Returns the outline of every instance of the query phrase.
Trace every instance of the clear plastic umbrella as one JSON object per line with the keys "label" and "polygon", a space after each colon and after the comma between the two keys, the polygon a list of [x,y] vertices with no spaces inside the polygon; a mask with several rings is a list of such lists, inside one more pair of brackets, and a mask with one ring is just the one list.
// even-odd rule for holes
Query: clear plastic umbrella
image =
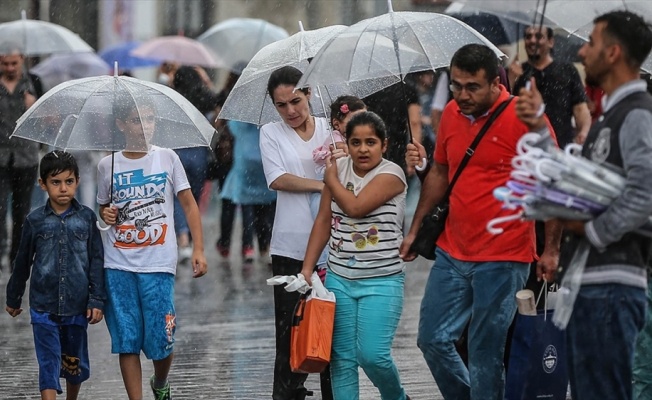
{"label": "clear plastic umbrella", "polygon": [[22,54],[29,56],[50,54],[57,53],[80,52],[94,52],[93,48],[90,46],[75,33],[64,27],[59,25],[44,21],[27,19],[24,10],[21,19],[16,21],[8,22],[0,24],[0,49],[14,50],[9,47],[18,46]]}
{"label": "clear plastic umbrella", "polygon": [[446,12],[465,12],[482,11],[497,15],[528,26],[534,23],[537,10],[548,0],[457,0],[450,5]]}
{"label": "clear plastic umbrella", "polygon": [[267,45],[288,37],[288,32],[283,28],[261,19],[243,18],[231,18],[213,26],[196,39],[211,49],[221,57],[219,67],[231,70],[237,73],[241,73],[243,68],[254,56],[260,50]]}
{"label": "clear plastic umbrella", "polygon": [[154,112],[155,131],[150,139],[147,135],[147,130],[140,119],[143,137],[138,142],[143,144],[138,148],[130,148],[131,151],[147,151],[149,144],[167,148],[184,148],[210,145],[214,129],[206,119],[188,100],[172,89],[166,86],[129,77],[116,75],[93,77],[69,81],[56,86],[39,99],[30,109],[21,116],[12,135],[66,150],[120,151],[127,149],[123,135],[115,128],[115,111],[120,107],[138,110],[139,115],[146,109]]}
{"label": "clear plastic umbrella", "polygon": [[[293,66],[302,71],[306,70],[309,64],[307,60],[315,56],[320,48],[339,32],[345,30],[346,26],[332,26],[313,30],[306,31],[302,30],[288,38],[269,44],[258,52],[243,71],[241,76],[227,98],[218,118],[242,121],[259,125],[280,120],[280,116],[276,110],[267,92],[267,82],[272,72],[283,66]],[[348,94],[365,93],[369,94],[397,81],[396,77],[378,81],[359,89],[355,85],[348,85],[343,82],[315,86],[312,92],[311,105],[313,114],[319,116],[328,116],[327,107],[338,95]]]}
{"label": "clear plastic umbrella", "polygon": [[[470,43],[478,43],[486,45],[496,53],[497,59],[505,56],[499,49],[483,36],[462,21],[444,14],[420,12],[393,12],[391,0],[387,0],[389,12],[380,16],[363,20],[349,27],[335,36],[317,53],[296,87],[345,84],[357,89],[352,94],[363,97],[403,79],[409,73],[436,69],[448,66],[453,55],[460,47]],[[422,170],[426,166],[425,158],[417,170]],[[413,134],[408,129],[410,142]]]}
{"label": "clear plastic umbrella", "polygon": [[86,52],[82,53],[54,54],[31,69],[30,71],[40,77],[46,88],[48,90],[61,83],[71,80],[103,75],[107,75],[111,73],[111,67],[104,60],[94,53]]}
{"label": "clear plastic umbrella", "polygon": [[[571,1],[559,0],[551,0],[548,4],[545,14],[547,20],[559,27],[584,40],[588,40],[593,28],[593,19],[602,14],[613,11],[620,10],[629,10],[642,16],[648,20],[652,18],[652,1],[648,0],[602,0],[598,1],[578,0]],[[640,69],[652,74],[652,54],[644,62]]]}
{"label": "clear plastic umbrella", "polygon": [[460,47],[470,43],[480,43],[489,46],[496,54],[496,58],[505,56],[500,50],[475,30],[460,20],[443,14],[419,12],[395,12],[390,9],[389,13],[376,17],[363,20],[342,31],[318,52],[300,82],[298,86],[351,82],[394,76],[402,79],[407,73],[431,70],[448,66],[453,55]]}
{"label": "clear plastic umbrella", "polygon": [[571,1],[563,0],[549,0],[545,12],[545,16],[547,20],[561,28],[571,33],[576,33],[581,37],[586,40],[592,26],[592,22],[595,17],[608,12],[618,10],[628,10],[639,14],[649,19],[652,17],[652,1],[646,0],[602,0],[598,1],[592,0],[575,0]]}

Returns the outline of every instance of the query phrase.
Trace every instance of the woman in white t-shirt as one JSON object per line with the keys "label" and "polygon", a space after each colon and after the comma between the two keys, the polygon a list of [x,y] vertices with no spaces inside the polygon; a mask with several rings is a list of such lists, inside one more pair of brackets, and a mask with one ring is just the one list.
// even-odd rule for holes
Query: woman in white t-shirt
{"label": "woman in white t-shirt", "polygon": [[[268,186],[277,192],[277,202],[270,249],[273,275],[296,275],[301,272],[307,243],[314,220],[310,210],[311,195],[322,191],[324,184],[317,176],[311,152],[329,137],[328,120],[311,116],[309,104],[310,89],[294,89],[303,74],[295,67],[285,66],[273,72],[268,80],[268,92],[283,121],[265,124],[260,131],[260,146],[264,170]],[[282,286],[274,286],[274,295],[276,335],[276,354],[274,374],[273,400],[304,399],[308,390],[303,386],[308,374],[292,373],[289,363],[292,316],[299,297],[297,292],[286,292]],[[321,375],[321,399],[331,399],[330,374],[327,368]],[[337,156],[345,155],[343,151],[336,150]]]}
{"label": "woman in white t-shirt", "polygon": [[378,115],[372,112],[361,112],[351,118],[347,126],[346,135],[350,157],[337,160],[327,159],[320,209],[311,232],[302,272],[307,281],[311,280],[312,266],[326,243],[329,249],[328,268],[325,286],[335,294],[336,304],[331,359],[331,374],[334,400],[357,400],[359,396],[358,366],[362,368],[380,393],[380,398],[400,400],[408,399],[402,386],[398,372],[391,355],[391,346],[402,313],[404,282],[404,264],[398,254],[401,242],[407,184],[404,172],[398,165],[382,157],[387,148],[387,133],[384,123]]}

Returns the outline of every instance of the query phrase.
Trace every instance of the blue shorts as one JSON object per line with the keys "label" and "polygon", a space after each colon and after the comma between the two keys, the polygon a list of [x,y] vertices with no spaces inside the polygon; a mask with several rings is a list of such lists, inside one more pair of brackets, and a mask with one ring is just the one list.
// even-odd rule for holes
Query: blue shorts
{"label": "blue shorts", "polygon": [[105,306],[105,318],[112,341],[112,354],[140,354],[141,349],[148,359],[157,360],[164,359],[173,353],[174,337],[176,325],[176,318],[174,306],[174,275],[167,273],[137,273],[112,269],[105,269],[105,284],[107,295],[107,302]]}
{"label": "blue shorts", "polygon": [[39,369],[39,391],[54,389],[60,394],[62,393],[60,378],[64,378],[71,384],[75,385],[80,384],[89,378],[90,372],[86,326],[72,324],[44,323],[38,323],[32,322],[35,348]]}

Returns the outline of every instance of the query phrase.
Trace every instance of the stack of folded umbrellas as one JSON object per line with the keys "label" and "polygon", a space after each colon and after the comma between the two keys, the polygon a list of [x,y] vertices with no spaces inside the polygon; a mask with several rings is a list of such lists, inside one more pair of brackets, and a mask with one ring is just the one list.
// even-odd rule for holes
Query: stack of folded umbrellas
{"label": "stack of folded umbrellas", "polygon": [[[528,133],[521,138],[517,145],[517,154],[512,161],[513,170],[510,179],[505,185],[494,189],[494,196],[504,204],[504,208],[514,210],[514,214],[494,219],[487,224],[487,229],[490,233],[499,234],[504,231],[496,226],[515,219],[544,220],[556,218],[572,220],[591,220],[608,208],[611,203],[621,194],[625,187],[624,171],[610,164],[598,164],[580,156],[581,145],[569,144],[564,150],[558,149],[550,136],[533,133]],[[636,232],[652,237],[652,218]]]}

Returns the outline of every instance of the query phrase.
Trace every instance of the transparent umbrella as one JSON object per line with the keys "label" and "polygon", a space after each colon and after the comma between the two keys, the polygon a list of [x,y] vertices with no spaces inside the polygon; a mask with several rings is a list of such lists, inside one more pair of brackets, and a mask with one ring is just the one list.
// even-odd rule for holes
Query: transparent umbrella
{"label": "transparent umbrella", "polygon": [[602,0],[598,1],[578,0],[569,1],[563,0],[550,0],[545,11],[545,16],[547,20],[570,33],[574,33],[586,40],[592,28],[592,22],[595,17],[608,12],[618,10],[628,10],[639,14],[649,19],[652,17],[652,2],[648,0]]}
{"label": "transparent umbrella", "polygon": [[[534,24],[537,12],[548,0],[458,0],[452,3],[447,12],[453,11],[450,7],[454,7],[455,12],[465,12],[482,11],[497,15],[502,17],[528,26]],[[540,22],[538,19],[536,23]]]}
{"label": "transparent umbrella", "polygon": [[[103,76],[80,79],[62,83],[49,91],[21,116],[12,135],[66,150],[85,150],[116,151],[147,152],[151,145],[169,148],[184,148],[210,145],[214,130],[203,115],[185,98],[169,87],[124,76],[117,76],[118,69],[116,64],[114,76]],[[131,125],[127,135],[118,129],[118,123]],[[107,226],[103,227],[98,224],[100,230],[109,230]],[[113,198],[113,184],[111,188],[110,198]],[[111,176],[115,173],[111,162]]]}
{"label": "transparent umbrella", "polygon": [[[32,107],[21,116],[12,135],[66,150],[131,151],[147,151],[150,145],[168,148],[181,148],[203,146],[209,146],[214,130],[203,115],[188,101],[174,90],[166,86],[129,77],[113,75],[93,77],[69,81],[56,86],[39,99]],[[141,136],[128,147],[124,137],[115,127],[116,113],[121,109],[137,110],[140,117],[146,110],[154,115],[155,129],[153,133],[149,131],[146,121],[141,121],[139,116],[137,123],[142,125]]]}
{"label": "transparent umbrella", "polygon": [[471,43],[480,43],[489,46],[496,54],[497,58],[505,56],[500,50],[471,27],[457,19],[443,14],[419,12],[393,12],[390,7],[390,12],[377,17],[366,19],[351,26],[337,35],[316,54],[298,86],[350,82],[395,76],[401,79],[408,73],[435,69],[448,66],[454,52],[464,45]]}
{"label": "transparent umbrella", "polygon": [[[360,97],[364,97],[393,83],[403,80],[408,73],[437,69],[448,66],[454,53],[462,46],[471,43],[480,43],[488,46],[496,53],[496,57],[504,57],[503,53],[487,39],[472,28],[458,19],[443,14],[420,12],[393,12],[391,0],[387,0],[389,12],[380,16],[363,20],[349,27],[338,34],[317,53],[296,87],[345,84],[357,89],[352,93]],[[426,164],[425,158],[417,169],[422,170]],[[412,141],[412,134],[408,123],[409,140]]]}
{"label": "transparent umbrella", "polygon": [[75,33],[64,27],[59,25],[44,21],[27,19],[24,11],[22,11],[22,19],[0,24],[0,49],[14,50],[8,47],[16,46],[21,50],[22,54],[29,56],[50,54],[57,53],[80,52],[94,52],[93,48],[90,46]]}
{"label": "transparent umbrella", "polygon": [[[551,0],[548,4],[545,14],[547,20],[559,27],[587,41],[593,28],[593,19],[602,14],[613,11],[620,10],[628,10],[636,13],[642,16],[648,20],[652,18],[652,1],[646,0],[604,0],[598,1],[576,0],[571,2],[559,0]],[[652,56],[648,56],[641,67],[641,69],[652,74]]]}
{"label": "transparent umbrella", "polygon": [[[242,121],[260,125],[280,120],[280,116],[276,110],[267,92],[267,82],[272,72],[283,66],[293,66],[304,72],[309,66],[308,60],[317,54],[318,50],[336,34],[344,30],[346,26],[332,26],[313,30],[303,30],[287,38],[268,45],[259,51],[248,64],[227,98],[218,118]],[[366,90],[368,95],[372,92],[397,81],[396,77],[378,81],[378,86],[369,85],[358,90],[357,83],[350,85],[343,82],[335,82],[331,84],[315,86],[312,92],[311,105],[313,114],[319,116],[327,116],[328,112],[326,108],[338,95],[362,93]]]}
{"label": "transparent umbrella", "polygon": [[213,26],[196,39],[211,49],[221,57],[219,67],[228,69],[238,73],[242,73],[242,66],[247,64],[259,50],[269,44],[288,37],[288,32],[283,28],[261,19],[245,18],[231,18]]}
{"label": "transparent umbrella", "polygon": [[56,54],[49,57],[31,69],[30,72],[39,76],[48,90],[59,84],[70,80],[110,74],[112,68],[104,60],[94,53],[86,52],[82,53],[76,53]]}

